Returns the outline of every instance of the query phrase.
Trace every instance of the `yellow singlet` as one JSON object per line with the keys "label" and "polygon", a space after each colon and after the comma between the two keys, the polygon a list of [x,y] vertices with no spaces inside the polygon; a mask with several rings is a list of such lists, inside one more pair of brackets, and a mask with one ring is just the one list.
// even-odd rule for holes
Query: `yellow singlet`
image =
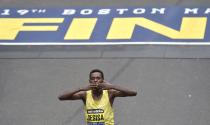
{"label": "yellow singlet", "polygon": [[107,90],[103,90],[103,94],[100,100],[94,100],[92,96],[92,92],[90,89],[86,94],[86,104],[84,108],[85,113],[85,117],[87,125],[114,125],[114,114],[113,109],[110,103],[108,95],[108,91]]}

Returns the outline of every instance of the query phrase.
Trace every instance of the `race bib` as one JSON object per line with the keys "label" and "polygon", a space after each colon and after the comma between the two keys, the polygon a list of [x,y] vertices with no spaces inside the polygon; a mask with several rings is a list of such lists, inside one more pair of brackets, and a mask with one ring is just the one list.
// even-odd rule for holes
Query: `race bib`
{"label": "race bib", "polygon": [[91,109],[87,110],[87,124],[90,125],[105,125],[104,120],[104,110],[102,109]]}

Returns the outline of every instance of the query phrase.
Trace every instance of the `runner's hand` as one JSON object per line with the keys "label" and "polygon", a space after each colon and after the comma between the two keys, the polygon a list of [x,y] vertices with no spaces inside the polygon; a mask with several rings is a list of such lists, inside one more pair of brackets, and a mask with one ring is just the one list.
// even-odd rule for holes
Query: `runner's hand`
{"label": "runner's hand", "polygon": [[110,83],[106,81],[105,81],[102,83],[98,84],[98,88],[99,87],[105,90],[108,90],[113,88],[113,85]]}
{"label": "runner's hand", "polygon": [[98,84],[90,83],[89,87],[90,85],[90,88],[98,88]]}

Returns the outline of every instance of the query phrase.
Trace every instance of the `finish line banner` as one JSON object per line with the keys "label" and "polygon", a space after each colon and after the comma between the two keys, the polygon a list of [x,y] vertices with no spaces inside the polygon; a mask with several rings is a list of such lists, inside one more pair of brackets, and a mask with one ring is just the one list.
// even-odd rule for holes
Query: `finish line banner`
{"label": "finish line banner", "polygon": [[20,8],[16,9],[12,8],[0,8],[0,45],[107,45],[130,44],[160,44],[195,45],[210,45],[210,26],[209,22],[210,8],[206,7],[178,7],[174,6],[172,7],[162,7],[157,8],[153,7],[130,7],[116,8],[112,7],[102,8],[95,7],[85,8],[29,8]]}

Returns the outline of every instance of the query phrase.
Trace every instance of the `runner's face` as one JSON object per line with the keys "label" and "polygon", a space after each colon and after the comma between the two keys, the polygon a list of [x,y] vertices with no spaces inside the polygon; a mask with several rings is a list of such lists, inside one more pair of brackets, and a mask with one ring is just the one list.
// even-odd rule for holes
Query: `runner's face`
{"label": "runner's face", "polygon": [[97,84],[97,85],[103,82],[103,79],[100,72],[95,72],[91,74],[90,79],[91,80],[89,80],[91,84]]}

